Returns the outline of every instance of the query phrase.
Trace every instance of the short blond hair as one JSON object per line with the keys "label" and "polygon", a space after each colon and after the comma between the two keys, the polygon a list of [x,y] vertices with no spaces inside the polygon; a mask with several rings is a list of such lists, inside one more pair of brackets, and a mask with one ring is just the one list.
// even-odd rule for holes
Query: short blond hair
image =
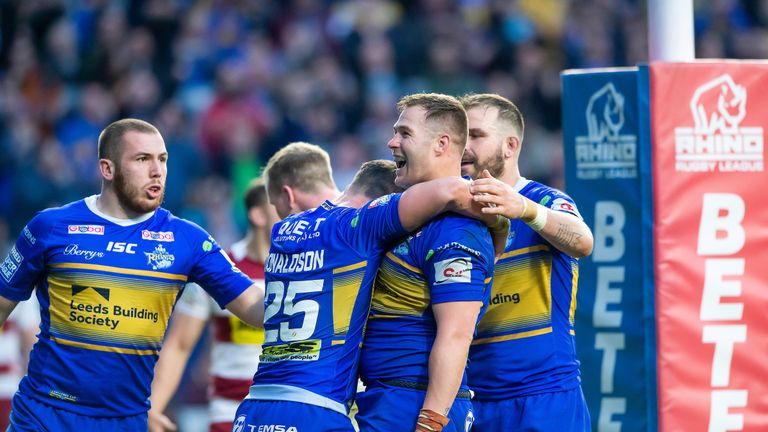
{"label": "short blond hair", "polygon": [[452,96],[434,93],[420,93],[416,94],[408,95],[400,99],[397,105],[398,112],[401,113],[407,108],[417,106],[424,108],[426,112],[425,115],[426,122],[441,123],[446,127],[452,142],[458,145],[462,151],[465,148],[468,134],[468,121],[466,111],[458,99]]}
{"label": "short blond hair", "polygon": [[126,118],[114,122],[108,125],[100,134],[98,140],[98,155],[99,159],[109,159],[118,165],[121,154],[124,135],[128,132],[135,132],[160,135],[159,130],[153,125],[143,120],[131,118]]}
{"label": "short blond hair", "polygon": [[478,107],[482,107],[487,108],[492,107],[496,107],[498,111],[497,118],[512,126],[518,134],[518,138],[522,142],[524,135],[524,121],[522,113],[516,105],[508,99],[497,94],[486,93],[482,94],[469,94],[461,97],[460,101],[466,110]]}
{"label": "short blond hair", "polygon": [[263,175],[268,193],[274,195],[279,193],[283,186],[287,185],[309,193],[317,191],[320,184],[330,188],[337,189],[332,177],[332,170],[328,153],[317,145],[301,142],[294,142],[287,145],[274,154],[269,160],[264,170]]}

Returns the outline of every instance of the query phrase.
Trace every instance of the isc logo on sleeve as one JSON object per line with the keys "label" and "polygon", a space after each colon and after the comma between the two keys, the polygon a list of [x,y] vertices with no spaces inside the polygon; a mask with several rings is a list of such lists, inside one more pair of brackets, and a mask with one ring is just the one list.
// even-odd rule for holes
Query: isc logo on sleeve
{"label": "isc logo on sleeve", "polygon": [[472,261],[470,257],[460,257],[439,261],[434,264],[435,270],[435,284],[450,283],[471,283],[471,277]]}

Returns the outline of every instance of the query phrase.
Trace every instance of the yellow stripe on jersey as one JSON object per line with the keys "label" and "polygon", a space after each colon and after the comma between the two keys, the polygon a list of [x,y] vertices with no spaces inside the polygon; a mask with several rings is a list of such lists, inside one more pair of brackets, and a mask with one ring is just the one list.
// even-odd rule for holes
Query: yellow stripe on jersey
{"label": "yellow stripe on jersey", "polygon": [[332,340],[332,346],[345,344],[346,341],[344,340]]}
{"label": "yellow stripe on jersey", "polygon": [[338,274],[347,272],[355,270],[361,268],[365,267],[367,264],[367,260],[363,261],[350,265],[334,269],[332,274]]}
{"label": "yellow stripe on jersey", "polygon": [[229,315],[230,335],[232,343],[242,345],[259,345],[263,344],[264,338],[264,332],[263,328],[256,328],[244,322],[234,315]]}
{"label": "yellow stripe on jersey", "polygon": [[334,335],[339,336],[344,336],[348,332],[353,310],[362,284],[365,273],[365,267],[367,260],[359,263],[339,268],[334,270],[333,285],[333,315]]}
{"label": "yellow stripe on jersey", "polygon": [[575,313],[577,305],[578,278],[578,266],[576,263],[572,263],[571,267],[573,276],[572,277],[572,285],[571,300],[569,312],[569,321],[571,326],[575,326]]}
{"label": "yellow stripe on jersey", "polygon": [[500,256],[498,261],[504,260],[504,259],[512,257],[540,251],[549,251],[550,247],[544,244],[533,246],[514,250],[506,252]]}
{"label": "yellow stripe on jersey", "polygon": [[89,287],[122,288],[128,286],[144,295],[144,293],[157,294],[164,293],[170,290],[178,290],[182,287],[182,283],[175,281],[161,281],[132,277],[99,273],[70,272],[58,272],[50,274],[50,277],[64,284],[80,285]]}
{"label": "yellow stripe on jersey", "polygon": [[494,276],[490,301],[486,312],[478,326],[478,336],[481,338],[488,335],[526,330],[531,327],[551,324],[551,316],[552,304],[551,289],[552,255],[543,253],[521,257],[515,260],[497,263]]}
{"label": "yellow stripe on jersey", "polygon": [[[399,259],[384,259],[382,263],[374,286],[373,299],[371,308],[374,312],[404,316],[421,316],[430,304],[430,297],[426,282],[420,272],[408,272],[412,266],[407,265],[399,266],[403,262]],[[391,255],[387,254],[387,258]]]}
{"label": "yellow stripe on jersey", "polygon": [[113,347],[97,345],[73,341],[52,336],[50,339],[61,345],[65,345],[92,350],[124,354],[145,355],[158,355],[160,351],[158,350],[144,350]]}
{"label": "yellow stripe on jersey", "polygon": [[477,345],[504,341],[532,337],[550,333],[552,332],[552,327],[545,328],[529,331],[507,335],[485,338],[477,338],[472,341],[471,345]]}
{"label": "yellow stripe on jersey", "polygon": [[71,263],[50,264],[50,268],[78,269],[104,271],[104,272],[142,276],[154,277],[164,279],[179,280],[177,281],[187,282],[187,275],[182,275],[162,272],[145,270],[138,270],[109,266],[93,264]]}
{"label": "yellow stripe on jersey", "polygon": [[421,274],[422,274],[422,270],[409,264],[405,262],[396,256],[391,252],[387,252],[386,257],[387,258],[393,261],[399,265],[405,268],[414,273]]}

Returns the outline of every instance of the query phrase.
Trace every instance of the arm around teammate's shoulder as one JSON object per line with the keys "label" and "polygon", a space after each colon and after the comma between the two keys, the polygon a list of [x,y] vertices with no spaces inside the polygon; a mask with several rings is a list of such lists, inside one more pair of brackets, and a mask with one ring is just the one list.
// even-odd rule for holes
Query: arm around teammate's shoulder
{"label": "arm around teammate's shoulder", "polygon": [[408,231],[413,231],[434,217],[445,211],[450,210],[460,202],[471,203],[472,199],[469,189],[469,182],[459,177],[445,177],[413,185],[402,193],[399,203],[398,212],[402,226]]}

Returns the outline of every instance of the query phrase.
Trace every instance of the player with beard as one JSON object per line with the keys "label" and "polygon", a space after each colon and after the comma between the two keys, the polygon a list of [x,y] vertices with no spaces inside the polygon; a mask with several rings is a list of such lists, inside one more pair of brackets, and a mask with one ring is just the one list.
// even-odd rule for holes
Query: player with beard
{"label": "player with beard", "polygon": [[472,402],[477,416],[473,431],[590,431],[589,415],[582,391],[573,329],[578,275],[578,258],[590,255],[593,242],[591,232],[580,216],[573,200],[561,191],[522,177],[518,165],[524,130],[523,118],[517,107],[507,99],[491,93],[463,96],[461,101],[467,111],[469,126],[469,137],[462,163],[462,173],[476,178],[472,187],[476,201],[496,205],[483,210],[490,214],[499,214],[511,219],[510,235],[505,251],[496,264],[490,304],[478,327],[476,336],[471,345],[468,382],[475,395]]}
{"label": "player with beard", "polygon": [[163,139],[155,126],[141,120],[125,119],[108,125],[99,136],[99,167],[102,178],[102,193],[63,206],[42,211],[28,223],[0,267],[0,323],[4,322],[17,303],[29,298],[34,286],[42,312],[39,338],[31,353],[27,376],[23,378],[13,400],[9,431],[69,430],[88,431],[122,430],[131,431],[146,430],[151,378],[171,311],[179,293],[187,282],[197,282],[219,303],[248,323],[259,326],[263,321],[263,290],[238,270],[211,237],[201,228],[161,208],[167,172],[166,163],[168,156]]}
{"label": "player with beard", "polygon": [[[359,413],[356,417],[361,431],[469,431],[474,418],[466,382],[467,353],[477,321],[487,306],[494,263],[494,256],[488,231],[480,222],[452,213],[446,213],[434,219],[386,253],[376,280],[361,358],[360,374],[367,388],[357,396]],[[404,97],[398,103],[399,117],[394,126],[394,135],[388,144],[398,168],[395,183],[409,191],[429,181],[459,179],[460,163],[467,136],[467,115],[459,101],[450,96],[435,94],[416,94]]]}

